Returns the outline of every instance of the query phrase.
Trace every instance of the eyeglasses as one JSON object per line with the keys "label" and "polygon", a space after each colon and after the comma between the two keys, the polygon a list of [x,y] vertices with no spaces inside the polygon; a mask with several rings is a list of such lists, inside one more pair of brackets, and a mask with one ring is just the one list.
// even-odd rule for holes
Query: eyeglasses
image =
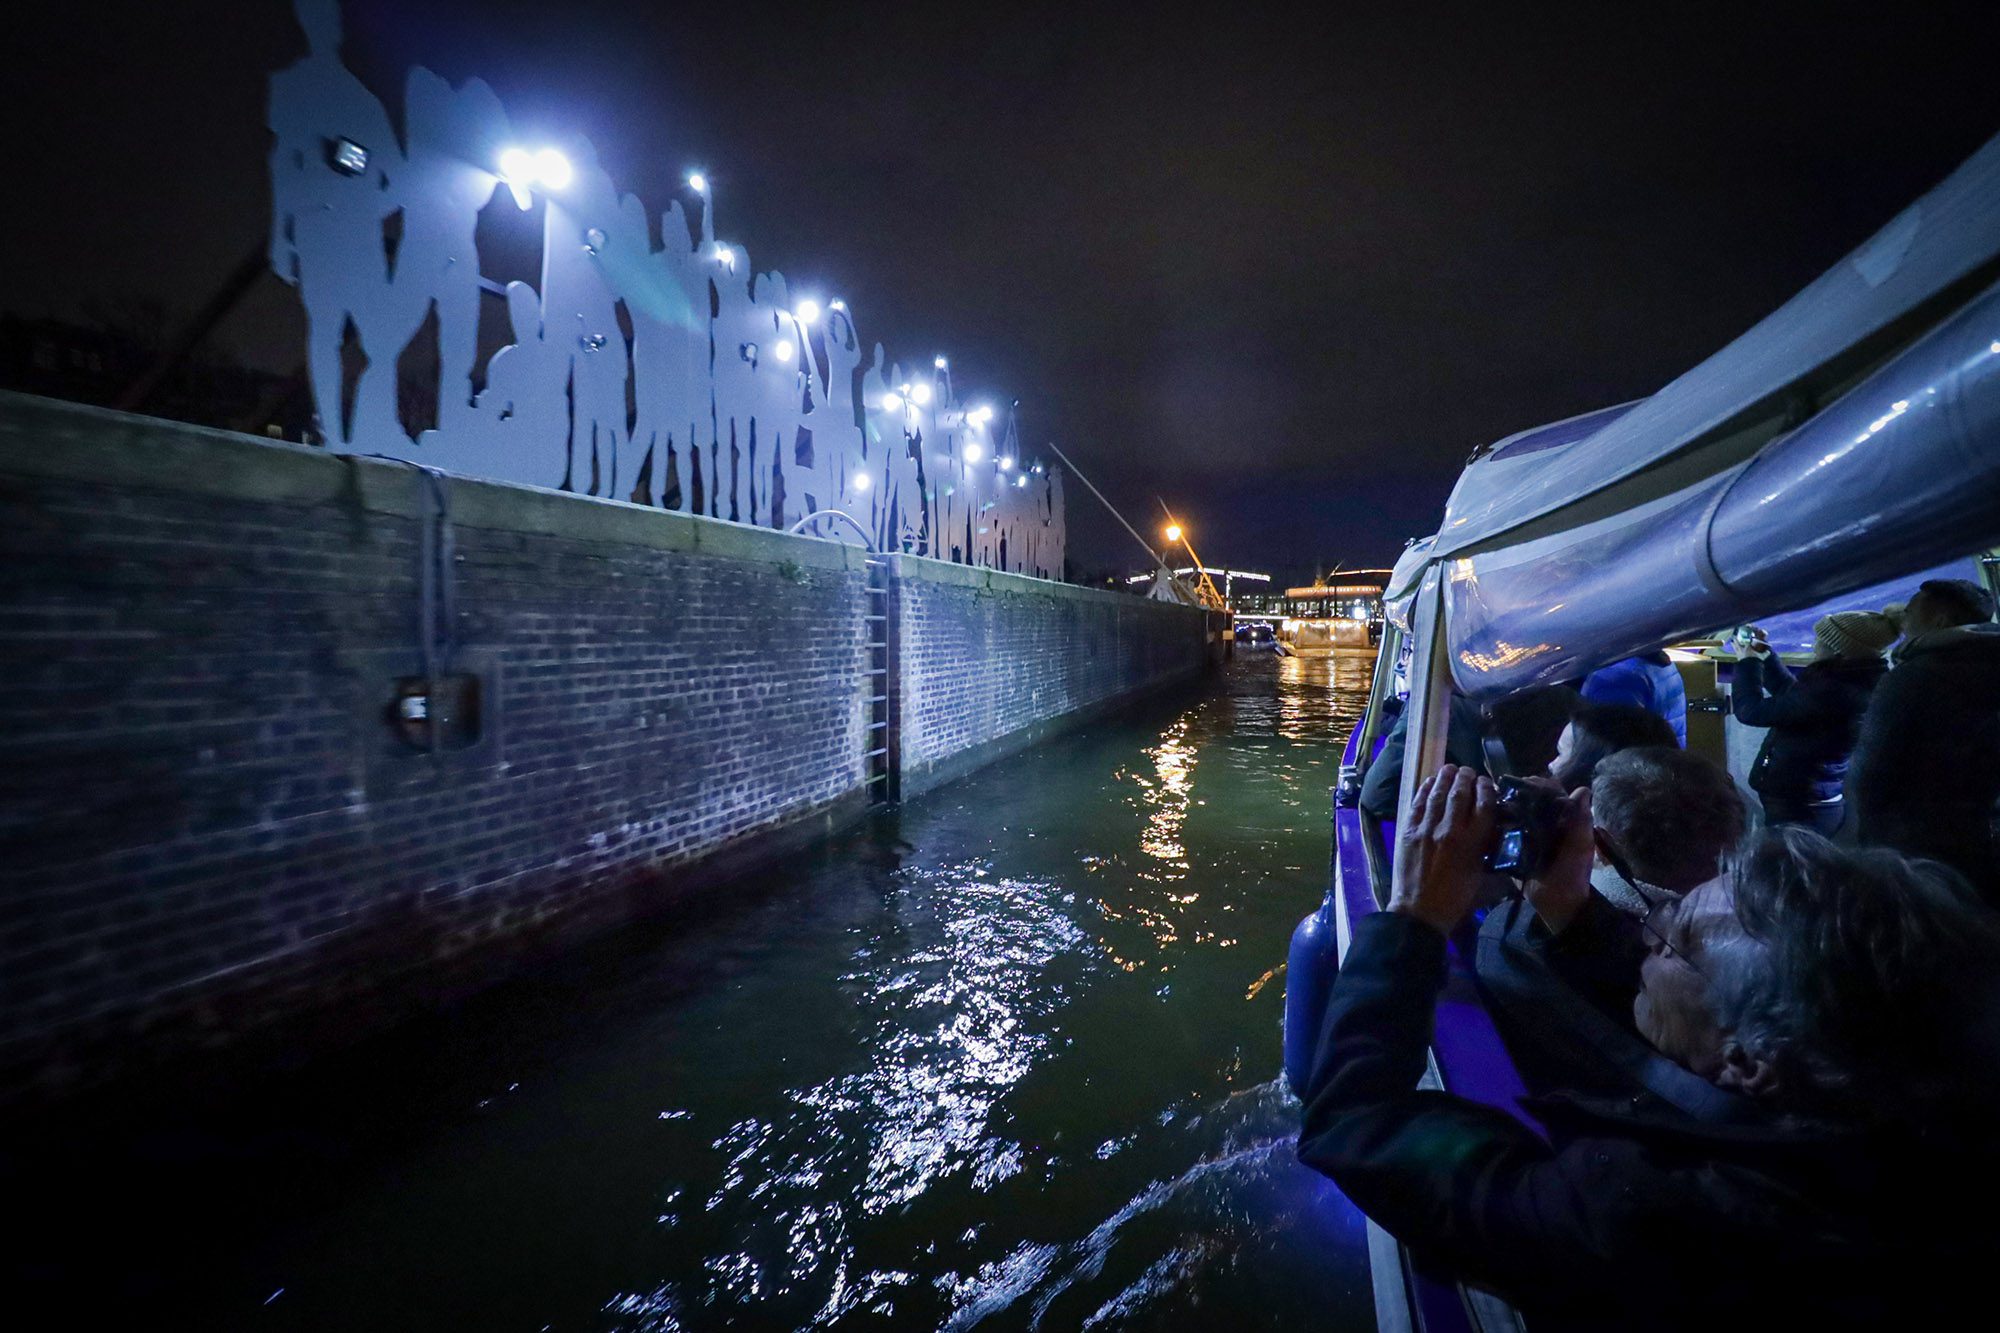
{"label": "eyeglasses", "polygon": [[1697,974],[1706,978],[1703,969],[1693,961],[1685,949],[1673,943],[1656,919],[1663,913],[1678,906],[1680,899],[1640,883],[1619,851],[1600,831],[1592,831],[1598,849],[1614,871],[1648,907],[1637,919],[1640,928],[1663,953],[1678,960]]}

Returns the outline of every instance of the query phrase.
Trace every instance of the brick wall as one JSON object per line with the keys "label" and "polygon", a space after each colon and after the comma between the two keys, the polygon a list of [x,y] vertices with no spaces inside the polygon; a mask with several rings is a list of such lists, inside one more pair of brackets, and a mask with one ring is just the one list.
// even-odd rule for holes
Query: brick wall
{"label": "brick wall", "polygon": [[912,795],[1044,734],[1050,721],[1068,719],[1154,685],[1187,677],[1204,666],[1206,650],[1199,612],[1115,592],[1081,588],[914,557],[897,557],[898,718],[903,795]]}
{"label": "brick wall", "polygon": [[[449,578],[430,602],[461,669],[479,680],[481,726],[464,748],[430,755],[397,734],[389,719],[395,682],[422,676],[420,571],[428,501],[418,473],[396,465],[11,395],[0,395],[0,982],[0,1097],[26,1083],[98,1078],[142,1050],[151,1055],[375,998],[389,1006],[447,960],[480,959],[505,944],[609,924],[716,885],[733,869],[826,832],[863,809],[865,566],[854,548],[606,501],[479,482],[449,482]],[[904,557],[896,614],[907,630],[897,687],[914,790],[977,761],[1061,715],[1195,669],[1204,652],[1198,612]]]}

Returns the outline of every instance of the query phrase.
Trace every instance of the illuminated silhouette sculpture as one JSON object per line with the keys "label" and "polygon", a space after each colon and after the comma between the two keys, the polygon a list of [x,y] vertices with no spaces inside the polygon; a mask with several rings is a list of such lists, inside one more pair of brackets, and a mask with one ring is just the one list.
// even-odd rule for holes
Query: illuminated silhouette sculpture
{"label": "illuminated silhouette sculpture", "polygon": [[[864,343],[848,306],[795,295],[779,272],[757,273],[743,247],[718,241],[709,182],[691,179],[702,208],[698,238],[678,201],[661,216],[657,248],[644,204],[618,192],[586,142],[533,152],[513,144],[500,100],[478,79],[456,88],[424,68],[409,73],[400,135],[381,103],[341,62],[338,0],[294,0],[310,53],[271,79],[272,269],[298,289],[307,320],[308,371],[325,443],[334,451],[385,454],[464,475],[552,487],[770,527],[788,527],[814,511],[842,509],[872,535],[875,546],[1045,577],[1060,577],[1065,543],[1061,478],[1021,457],[1012,417],[958,402],[943,357],[931,371],[907,372]],[[540,282],[493,282],[480,268],[477,227],[498,192],[542,223]],[[506,338],[480,369],[481,302]]]}

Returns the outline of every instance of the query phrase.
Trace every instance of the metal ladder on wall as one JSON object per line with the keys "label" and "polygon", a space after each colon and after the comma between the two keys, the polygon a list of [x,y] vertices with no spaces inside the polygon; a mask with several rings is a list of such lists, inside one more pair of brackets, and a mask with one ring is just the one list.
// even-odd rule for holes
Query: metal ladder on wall
{"label": "metal ladder on wall", "polygon": [[863,617],[866,664],[863,677],[864,715],[863,783],[871,805],[894,803],[900,796],[896,729],[893,716],[895,681],[893,600],[894,591],[888,558],[875,550],[866,529],[850,515],[841,510],[818,510],[797,520],[788,530],[796,534],[827,520],[839,520],[861,537],[864,551],[866,612]]}
{"label": "metal ladder on wall", "polygon": [[864,738],[864,781],[871,805],[889,803],[898,799],[896,769],[891,752],[894,738],[891,722],[892,658],[891,588],[886,557],[872,553],[865,558],[867,613],[863,616],[867,663],[864,676],[867,704]]}

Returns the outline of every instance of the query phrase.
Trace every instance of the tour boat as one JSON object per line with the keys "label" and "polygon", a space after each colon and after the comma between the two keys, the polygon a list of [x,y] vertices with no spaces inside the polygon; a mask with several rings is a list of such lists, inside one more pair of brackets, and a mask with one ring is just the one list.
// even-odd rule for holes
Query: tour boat
{"label": "tour boat", "polygon": [[[1475,453],[1454,489],[1435,537],[1411,545],[1389,579],[1370,707],[1347,741],[1335,810],[1332,888],[1294,936],[1288,973],[1285,1064],[1294,1087],[1304,1078],[1351,923],[1387,902],[1394,827],[1353,807],[1351,796],[1402,695],[1410,739],[1398,810],[1406,815],[1416,783],[1443,763],[1450,689],[1482,701],[1579,676],[1616,660],[1672,646],[1703,648],[1747,621],[1769,626],[1776,648],[1803,647],[1819,614],[1901,601],[1921,577],[1976,577],[1995,589],[1993,547],[2000,542],[2000,138],[1993,139],[1946,180],[1777,311],[1651,397],[1522,432]],[[1470,977],[1470,958],[1453,942],[1450,979],[1439,1003],[1428,1083],[1528,1118],[1518,1103],[1523,1086]],[[1369,1251],[1380,1328],[1438,1330],[1521,1328],[1522,1318],[1498,1299],[1430,1270],[1371,1222]],[[1726,662],[1714,652],[1673,652],[1690,688],[1689,746],[1728,761],[1739,776],[1754,745],[1717,711]]]}
{"label": "tour boat", "polygon": [[1380,632],[1383,588],[1377,583],[1347,583],[1331,585],[1318,581],[1312,585],[1286,589],[1277,636],[1282,652],[1299,657],[1325,657],[1337,653],[1372,652]]}

